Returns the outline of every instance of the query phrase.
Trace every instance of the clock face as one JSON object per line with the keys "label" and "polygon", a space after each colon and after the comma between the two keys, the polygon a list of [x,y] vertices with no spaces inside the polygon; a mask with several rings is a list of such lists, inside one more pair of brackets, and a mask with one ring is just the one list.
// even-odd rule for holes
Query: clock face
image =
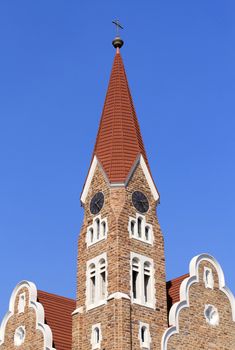
{"label": "clock face", "polygon": [[139,191],[135,191],[132,195],[132,200],[133,204],[135,207],[139,212],[144,213],[148,211],[149,207],[149,203],[147,198],[143,193]]}
{"label": "clock face", "polygon": [[99,192],[94,195],[95,196],[91,199],[90,206],[90,210],[92,214],[98,214],[102,208],[104,203],[104,196],[102,192]]}

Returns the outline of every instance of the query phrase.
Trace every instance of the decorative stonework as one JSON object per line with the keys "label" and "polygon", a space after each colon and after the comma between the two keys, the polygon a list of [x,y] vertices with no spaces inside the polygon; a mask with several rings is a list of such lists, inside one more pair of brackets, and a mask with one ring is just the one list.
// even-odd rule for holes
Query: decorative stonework
{"label": "decorative stonework", "polygon": [[[207,254],[202,254],[193,258],[190,263],[189,269],[190,275],[188,278],[184,279],[180,287],[180,301],[176,303],[171,307],[169,315],[169,323],[171,327],[164,332],[162,339],[161,350],[167,350],[170,339],[175,335],[180,334],[179,319],[181,312],[185,314],[185,310],[191,307],[189,297],[191,288],[193,288],[196,284],[200,285],[199,303],[203,293],[202,284],[204,287],[204,291],[207,291],[208,298],[211,293],[218,298],[224,298],[222,300],[226,301],[229,306],[231,321],[235,323],[235,300],[234,296],[228,287],[226,286],[223,271],[221,267],[214,257]],[[203,312],[206,319],[206,323],[211,326],[215,326],[219,325],[219,312],[216,306],[225,307],[221,301],[215,306],[206,304]],[[214,285],[214,281],[215,277],[212,278],[212,267],[215,272],[218,286],[216,291]],[[235,335],[235,326],[233,323],[233,338]],[[207,279],[205,279],[205,271],[208,271],[207,275]],[[224,317],[228,317],[229,313],[225,313]],[[203,271],[200,271],[202,265],[204,265]],[[198,299],[195,295],[195,303]],[[195,323],[197,316],[195,313]],[[200,313],[198,306],[197,312]],[[183,324],[181,320],[181,328]],[[211,276],[209,276],[211,272]]]}
{"label": "decorative stonework", "polygon": [[[9,310],[4,317],[0,327],[0,347],[5,345],[6,328],[10,329],[13,334],[12,340],[15,346],[20,346],[26,341],[27,327],[29,327],[30,333],[29,337],[33,337],[33,330],[35,333],[35,338],[38,338],[38,342],[42,338],[43,350],[54,350],[53,345],[52,333],[50,327],[45,323],[44,310],[43,306],[37,300],[37,290],[35,285],[31,282],[25,281],[21,281],[15,288],[12,293],[10,300],[9,306]],[[22,320],[26,320],[24,325],[22,325]],[[31,316],[33,324],[30,323]],[[32,325],[35,327],[34,329]]]}

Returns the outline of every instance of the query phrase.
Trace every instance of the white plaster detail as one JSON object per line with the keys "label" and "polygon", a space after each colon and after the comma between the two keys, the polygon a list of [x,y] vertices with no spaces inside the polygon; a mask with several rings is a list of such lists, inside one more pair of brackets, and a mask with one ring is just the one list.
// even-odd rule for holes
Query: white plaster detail
{"label": "white plaster detail", "polygon": [[84,185],[83,190],[81,196],[81,202],[84,204],[86,200],[89,189],[97,166],[98,165],[102,172],[106,181],[109,185],[111,187],[126,187],[128,184],[138,164],[141,166],[149,186],[155,201],[159,202],[160,197],[158,191],[147,166],[143,156],[140,154],[137,158],[129,173],[125,182],[110,183],[106,173],[105,172],[96,155],[93,158],[88,174],[86,181]]}
{"label": "white plaster detail", "polygon": [[84,313],[84,307],[82,306],[78,308],[73,311],[71,315],[82,314]]}
{"label": "white plaster detail", "polygon": [[110,294],[107,299],[107,300],[116,299],[125,299],[130,300],[130,296],[125,293],[120,292],[117,292]]}
{"label": "white plaster detail", "polygon": [[101,219],[101,215],[98,215],[93,218],[93,222],[92,225],[88,226],[87,231],[86,238],[86,242],[88,247],[94,244],[107,238],[108,230],[108,225],[107,218],[105,218]]}
{"label": "white plaster detail", "polygon": [[19,296],[18,307],[18,313],[23,313],[25,311],[26,301],[26,295],[24,291],[23,294],[22,292]]}
{"label": "white plaster detail", "polygon": [[[133,252],[130,252],[130,281],[131,299],[132,303],[134,303],[145,306],[151,308],[155,308],[156,303],[155,292],[155,287],[154,270],[153,259]],[[133,279],[134,277],[132,272],[136,273],[135,277],[136,283],[136,287],[134,292],[133,288],[134,283]],[[146,276],[148,281],[146,286]]]}
{"label": "white plaster detail", "polygon": [[27,281],[22,281],[16,286],[12,293],[9,304],[9,311],[5,315],[2,321],[0,328],[0,345],[4,344],[6,326],[9,320],[14,314],[16,299],[17,295],[21,289],[26,288],[29,294],[29,307],[34,309],[36,316],[36,321],[35,328],[41,331],[43,335],[44,339],[44,346],[43,350],[55,350],[53,347],[53,341],[52,332],[50,328],[45,322],[44,309],[42,304],[37,301],[37,289],[34,283]]}
{"label": "white plaster detail", "polygon": [[86,309],[89,310],[107,303],[108,291],[108,282],[107,284],[108,279],[107,272],[108,272],[107,265],[107,255],[108,254],[104,253],[94,258],[87,261],[86,285]]}
{"label": "white plaster detail", "polygon": [[208,254],[204,253],[194,257],[191,261],[189,266],[189,270],[190,276],[182,281],[180,288],[180,301],[172,305],[169,314],[169,321],[170,327],[164,333],[162,339],[161,346],[161,350],[167,350],[167,346],[168,340],[172,335],[180,332],[179,325],[179,317],[180,311],[184,308],[189,307],[189,290],[191,286],[195,283],[199,282],[199,266],[202,261],[205,261],[213,265],[217,273],[219,281],[219,288],[227,297],[229,301],[231,306],[232,318],[235,323],[235,299],[233,294],[230,289],[226,286],[225,281],[223,270],[217,260],[212,256]]}
{"label": "white plaster detail", "polygon": [[147,223],[146,220],[145,216],[138,213],[136,213],[136,218],[130,217],[129,216],[128,230],[130,238],[133,238],[149,244],[153,245],[153,232],[152,225]]}
{"label": "white plaster detail", "polygon": [[149,324],[139,321],[139,329],[138,338],[140,342],[140,348],[143,349],[150,349],[151,339],[149,328]]}
{"label": "white plaster detail", "polygon": [[215,326],[219,325],[219,314],[217,308],[216,308],[212,305],[205,305],[204,314],[205,317],[208,324],[212,326]]}
{"label": "white plaster detail", "polygon": [[159,194],[159,193],[153,180],[148,168],[143,156],[140,154],[137,158],[132,168],[131,169],[125,182],[125,186],[127,186],[135,170],[140,163],[140,165],[141,167],[144,173],[144,174],[149,186],[155,201],[159,202],[160,197]]}
{"label": "white plaster detail", "polygon": [[214,287],[214,280],[213,276],[212,269],[207,267],[204,267],[204,271],[203,280],[205,284],[205,287],[208,288],[213,289]]}
{"label": "white plaster detail", "polygon": [[81,202],[84,204],[92,181],[98,161],[96,156],[94,156],[94,157],[91,164],[87,178],[81,195]]}
{"label": "white plaster detail", "polygon": [[14,345],[18,347],[19,346],[20,346],[24,343],[26,334],[25,326],[21,326],[17,328],[14,335]]}
{"label": "white plaster detail", "polygon": [[91,338],[91,340],[92,350],[99,349],[101,348],[102,335],[101,330],[101,323],[96,323],[98,324],[92,325]]}

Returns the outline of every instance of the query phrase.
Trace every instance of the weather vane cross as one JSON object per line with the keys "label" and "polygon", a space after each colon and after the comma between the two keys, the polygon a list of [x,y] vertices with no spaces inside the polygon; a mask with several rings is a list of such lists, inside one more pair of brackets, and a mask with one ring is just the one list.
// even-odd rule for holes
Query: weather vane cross
{"label": "weather vane cross", "polygon": [[119,30],[122,29],[123,29],[123,27],[120,23],[119,20],[113,20],[112,22],[116,27],[116,33],[118,37],[119,35]]}

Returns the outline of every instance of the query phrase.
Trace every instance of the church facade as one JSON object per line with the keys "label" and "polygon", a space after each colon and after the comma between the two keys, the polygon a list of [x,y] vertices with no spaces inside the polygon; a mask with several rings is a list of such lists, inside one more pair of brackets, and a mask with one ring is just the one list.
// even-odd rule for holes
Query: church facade
{"label": "church facade", "polygon": [[202,254],[192,258],[187,274],[166,282],[165,269],[164,240],[156,212],[159,201],[159,193],[152,176],[133,103],[120,51],[123,43],[119,36],[112,41],[116,51],[91,163],[81,196],[81,200],[84,211],[84,219],[78,241],[77,280],[77,291],[76,300],[66,298],[38,290],[32,282],[22,281],[15,287],[10,298],[9,308],[0,326],[0,350],[142,350],[235,350],[235,297],[226,285],[223,270],[215,258],[207,254]]}

